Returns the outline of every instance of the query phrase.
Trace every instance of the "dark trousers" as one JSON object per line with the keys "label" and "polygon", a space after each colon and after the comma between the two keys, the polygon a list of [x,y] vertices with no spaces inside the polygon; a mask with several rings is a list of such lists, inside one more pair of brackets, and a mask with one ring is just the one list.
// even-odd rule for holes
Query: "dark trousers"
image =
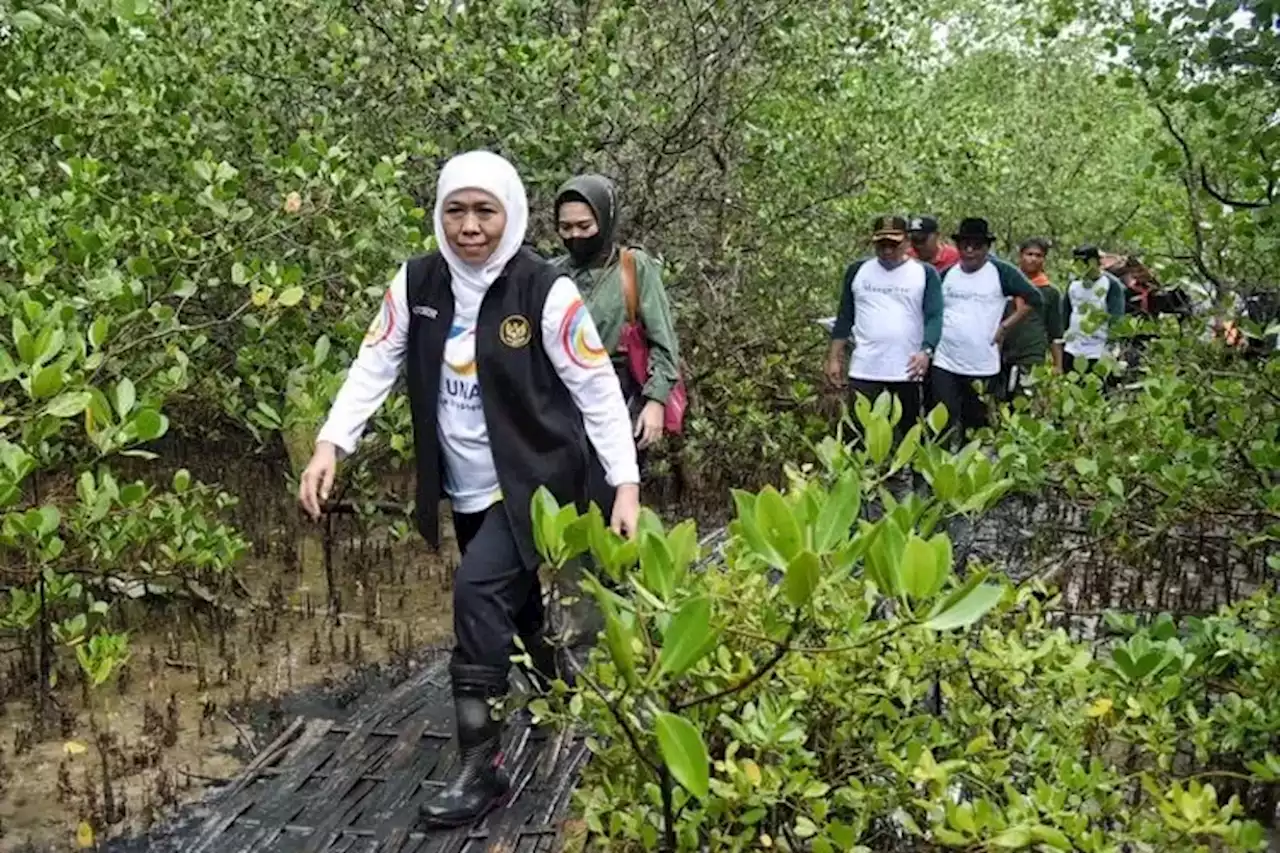
{"label": "dark trousers", "polygon": [[1063,361],[1064,373],[1069,373],[1074,370],[1080,373],[1086,373],[1091,372],[1100,359],[1092,359],[1080,356],[1074,356],[1068,352],[1064,352],[1063,357]]}
{"label": "dark trousers", "polygon": [[994,397],[1001,402],[1009,402],[1022,393],[1024,388],[1026,379],[1034,369],[1035,363],[1027,364],[1016,364],[1004,363],[994,390]]}
{"label": "dark trousers", "polygon": [[[902,415],[894,430],[896,441],[901,441],[905,434],[920,420],[922,390],[920,382],[888,382],[851,378],[849,384],[850,406],[855,403],[857,395],[862,395],[873,405],[881,393],[888,392],[900,402]],[[855,418],[855,428],[859,427]]]}
{"label": "dark trousers", "polygon": [[454,526],[462,557],[454,579],[453,607],[455,642],[453,663],[499,668],[505,673],[511,664],[510,659],[516,652],[514,637],[519,635],[528,647],[540,635],[544,618],[541,588],[537,573],[523,564],[505,509],[500,501],[481,513],[454,515]]}
{"label": "dark trousers", "polygon": [[941,403],[948,411],[948,426],[946,430],[954,447],[960,447],[965,443],[968,431],[986,426],[989,422],[987,404],[983,397],[983,393],[989,393],[995,376],[976,377],[962,375],[934,366],[930,375],[930,408]]}

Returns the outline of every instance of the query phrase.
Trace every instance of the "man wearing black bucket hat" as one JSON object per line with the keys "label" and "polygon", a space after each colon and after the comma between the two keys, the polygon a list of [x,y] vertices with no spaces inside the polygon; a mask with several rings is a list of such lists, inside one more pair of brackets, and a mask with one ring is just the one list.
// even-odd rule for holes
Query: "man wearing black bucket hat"
{"label": "man wearing black bucket hat", "polygon": [[[920,410],[921,382],[926,376],[941,330],[942,303],[939,276],[933,267],[907,257],[906,221],[901,216],[881,216],[873,222],[871,239],[876,256],[854,262],[847,268],[842,284],[839,312],[832,332],[825,373],[830,384],[843,387],[847,376],[851,394],[861,394],[872,402],[884,391],[897,398],[903,411],[896,428],[899,439],[917,422]],[[851,337],[855,345],[852,360],[846,360],[846,347]]]}
{"label": "man wearing black bucket hat", "polygon": [[1042,307],[1043,297],[1016,267],[989,256],[994,239],[986,219],[968,218],[962,220],[953,238],[960,253],[960,262],[943,276],[942,285],[944,310],[941,337],[931,373],[931,406],[940,402],[948,411],[951,436],[957,445],[963,444],[968,430],[987,425],[987,410],[978,386],[986,391],[1001,369],[1000,347],[1008,328],[1002,320],[1008,298],[1019,297],[1035,311]]}

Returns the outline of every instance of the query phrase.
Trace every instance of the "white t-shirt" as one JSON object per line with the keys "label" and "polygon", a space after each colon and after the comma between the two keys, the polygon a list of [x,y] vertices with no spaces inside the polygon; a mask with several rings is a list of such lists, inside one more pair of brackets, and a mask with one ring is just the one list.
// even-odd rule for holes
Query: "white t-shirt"
{"label": "white t-shirt", "polygon": [[498,500],[501,494],[496,468],[490,449],[475,362],[475,326],[479,303],[465,307],[455,296],[454,319],[445,346],[437,408],[437,430],[444,460],[443,487],[457,513],[482,512]]}
{"label": "white t-shirt", "polygon": [[990,260],[974,273],[966,273],[959,264],[949,269],[942,279],[943,303],[943,320],[941,337],[933,363],[944,370],[963,376],[986,377],[998,374],[1001,366],[999,346],[993,341],[1003,317],[1006,300],[997,267]]}
{"label": "white t-shirt", "polygon": [[862,263],[855,274],[851,286],[854,302],[854,350],[850,361],[849,376],[855,379],[883,382],[905,382],[910,380],[907,370],[909,358],[921,350],[924,333],[923,305],[927,274],[922,263],[910,258],[892,270],[887,269],[874,257]]}
{"label": "white t-shirt", "polygon": [[1078,278],[1071,281],[1067,293],[1071,306],[1069,326],[1064,337],[1064,350],[1071,355],[1091,359],[1101,358],[1105,353],[1109,338],[1109,317],[1107,311],[1107,297],[1112,282],[1104,275],[1089,286]]}
{"label": "white t-shirt", "polygon": [[[588,437],[600,458],[610,486],[640,482],[631,420],[612,364],[574,282],[561,276],[552,287],[544,304],[541,333],[544,350],[581,414]],[[437,412],[438,431],[445,463],[443,486],[458,513],[480,512],[502,498],[481,403],[475,360],[475,324],[482,296],[455,289],[455,317],[445,347]],[[345,454],[353,452],[367,422],[389,394],[407,353],[409,312],[406,291],[406,269],[402,265],[389,289],[316,440],[331,442]]]}

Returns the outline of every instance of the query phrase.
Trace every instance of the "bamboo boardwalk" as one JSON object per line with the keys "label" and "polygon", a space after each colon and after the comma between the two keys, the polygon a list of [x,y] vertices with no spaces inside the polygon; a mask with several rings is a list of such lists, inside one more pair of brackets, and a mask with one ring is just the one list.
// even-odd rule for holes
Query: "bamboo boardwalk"
{"label": "bamboo boardwalk", "polygon": [[505,753],[513,784],[508,806],[473,826],[457,830],[427,831],[417,824],[417,806],[448,779],[456,760],[446,656],[442,656],[344,720],[295,718],[275,741],[261,751],[232,784],[204,806],[202,820],[181,846],[185,853],[425,853],[547,853],[558,848],[559,827],[568,808],[572,788],[588,755],[583,740],[555,732],[543,732],[517,721],[507,727]]}

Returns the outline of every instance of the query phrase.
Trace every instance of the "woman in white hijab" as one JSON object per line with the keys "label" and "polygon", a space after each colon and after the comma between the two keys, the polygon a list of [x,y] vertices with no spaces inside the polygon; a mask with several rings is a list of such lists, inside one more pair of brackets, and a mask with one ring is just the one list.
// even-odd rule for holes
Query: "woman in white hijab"
{"label": "woman in white hijab", "polygon": [[438,545],[438,502],[448,496],[462,556],[454,581],[454,648],[451,669],[461,756],[459,775],[421,808],[431,825],[463,825],[478,819],[504,797],[509,783],[500,765],[501,722],[491,719],[490,700],[505,694],[515,636],[519,635],[545,676],[553,669],[541,637],[542,603],[528,502],[538,487],[545,485],[561,503],[585,501],[588,457],[584,432],[604,464],[616,496],[610,524],[618,534],[633,536],[639,508],[639,479],[630,419],[615,372],[574,283],[522,246],[529,218],[525,190],[512,164],[491,152],[475,151],[452,158],[439,175],[434,222],[438,252],[406,262],[393,280],[317,440],[316,450],[301,479],[299,501],[317,519],[333,483],[338,455],[353,452],[367,422],[388,395],[403,365],[407,368],[418,471],[417,513],[420,531],[431,544]]}

